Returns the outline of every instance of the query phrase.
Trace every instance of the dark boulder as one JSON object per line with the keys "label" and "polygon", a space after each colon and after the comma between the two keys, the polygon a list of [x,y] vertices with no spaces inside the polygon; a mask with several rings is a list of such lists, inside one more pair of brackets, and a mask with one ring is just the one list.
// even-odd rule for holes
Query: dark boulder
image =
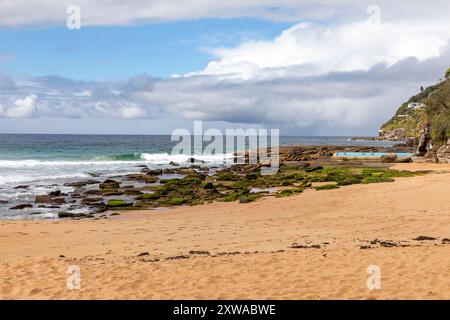
{"label": "dark boulder", "polygon": [[191,157],[187,159],[186,162],[191,163],[205,163],[205,161],[193,158],[194,157]]}
{"label": "dark boulder", "polygon": [[29,185],[21,185],[14,187],[14,189],[28,189],[29,187]]}
{"label": "dark boulder", "polygon": [[20,204],[18,205],[17,205],[13,207],[10,208],[10,210],[20,210],[34,207],[30,204]]}
{"label": "dark boulder", "polygon": [[102,189],[118,189],[120,186],[119,182],[116,181],[111,179],[106,179],[104,182],[99,185],[99,188]]}
{"label": "dark boulder", "polygon": [[65,186],[74,187],[82,187],[88,185],[97,184],[101,182],[99,181],[90,179],[88,180],[84,180],[70,183],[66,183]]}
{"label": "dark boulder", "polygon": [[215,188],[212,182],[208,182],[204,185],[204,189],[213,189]]}
{"label": "dark boulder", "polygon": [[58,218],[89,218],[94,217],[90,214],[84,213],[79,213],[63,212],[59,212],[58,214]]}

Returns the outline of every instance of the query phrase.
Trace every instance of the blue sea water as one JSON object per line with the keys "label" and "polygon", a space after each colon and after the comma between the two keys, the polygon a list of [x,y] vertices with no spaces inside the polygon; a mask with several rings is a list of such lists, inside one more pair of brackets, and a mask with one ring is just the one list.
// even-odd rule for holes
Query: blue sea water
{"label": "blue sea water", "polygon": [[[33,203],[35,195],[44,194],[56,190],[67,192],[72,191],[67,187],[63,187],[65,183],[95,176],[102,178],[110,177],[116,175],[140,171],[136,166],[144,164],[150,167],[169,167],[171,161],[183,164],[189,156],[177,155],[171,155],[171,150],[178,142],[172,142],[170,136],[128,135],[56,135],[0,134],[0,219],[45,218],[55,218],[55,212],[47,209],[10,210],[11,206],[20,203]],[[348,137],[280,137],[280,145],[327,145],[390,146],[396,143],[387,141],[353,140]],[[211,156],[195,155],[195,158],[205,161],[205,165],[216,166],[232,159],[232,154],[218,154]],[[17,189],[18,185],[26,185],[30,187]]]}
{"label": "blue sea water", "polygon": [[[335,156],[340,157],[351,157],[369,158],[373,157],[375,158],[390,154],[391,153],[381,152],[336,152]],[[395,153],[398,157],[410,157],[414,154],[410,153],[406,153],[399,152]]]}

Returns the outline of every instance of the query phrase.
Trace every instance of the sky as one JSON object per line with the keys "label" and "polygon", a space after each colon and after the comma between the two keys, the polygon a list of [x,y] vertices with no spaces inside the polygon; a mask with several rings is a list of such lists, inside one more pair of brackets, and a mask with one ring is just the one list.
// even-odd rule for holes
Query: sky
{"label": "sky", "polygon": [[169,134],[176,128],[192,128],[193,120],[203,120],[208,128],[279,128],[282,135],[376,135],[378,128],[391,117],[399,105],[424,86],[436,83],[450,65],[450,2],[435,0],[432,4],[414,0],[403,1],[293,0],[230,0],[225,3],[207,0],[129,0],[125,3],[112,0],[91,1],[31,0],[18,1],[2,0],[0,4],[0,133],[72,133]]}

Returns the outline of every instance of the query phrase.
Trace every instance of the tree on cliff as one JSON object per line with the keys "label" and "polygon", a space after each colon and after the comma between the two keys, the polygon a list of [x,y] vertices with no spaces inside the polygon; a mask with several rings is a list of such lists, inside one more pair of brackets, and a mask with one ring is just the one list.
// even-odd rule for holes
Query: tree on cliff
{"label": "tree on cliff", "polygon": [[441,145],[447,142],[447,140],[450,136],[450,79],[446,79],[439,88],[435,91],[424,101],[426,105],[426,122],[430,124],[431,130],[431,135],[433,140],[436,144]]}

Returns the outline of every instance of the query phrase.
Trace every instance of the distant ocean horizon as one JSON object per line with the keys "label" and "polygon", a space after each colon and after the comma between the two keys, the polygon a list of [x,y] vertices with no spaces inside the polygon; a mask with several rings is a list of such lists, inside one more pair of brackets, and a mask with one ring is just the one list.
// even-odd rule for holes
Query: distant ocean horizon
{"label": "distant ocean horizon", "polygon": [[[9,210],[12,204],[23,203],[33,203],[35,195],[46,194],[57,189],[68,193],[70,188],[63,187],[65,183],[90,178],[94,176],[100,179],[138,171],[137,166],[144,165],[153,168],[166,168],[171,166],[171,162],[184,164],[189,156],[179,155],[171,155],[171,149],[179,142],[171,140],[171,135],[84,135],[62,134],[0,134],[0,218],[23,218],[26,212]],[[280,138],[280,145],[338,145],[361,146],[391,146],[397,142],[369,140],[354,140],[350,137],[306,137],[284,136]],[[225,153],[210,156],[194,155],[196,159],[203,160],[205,166],[219,166],[232,159],[234,155]],[[46,209],[42,209],[40,214],[33,213],[34,218],[53,218],[56,212]],[[22,184],[28,187],[16,189]]]}

